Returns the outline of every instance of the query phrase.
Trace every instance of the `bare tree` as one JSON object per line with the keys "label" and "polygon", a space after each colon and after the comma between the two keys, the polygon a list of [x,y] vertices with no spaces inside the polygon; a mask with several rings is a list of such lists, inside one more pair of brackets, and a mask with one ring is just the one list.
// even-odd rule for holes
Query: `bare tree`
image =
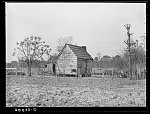
{"label": "bare tree", "polygon": [[98,52],[97,55],[98,60],[100,61],[102,57],[102,56],[101,52]]}
{"label": "bare tree", "polygon": [[43,54],[49,55],[49,54],[51,50],[49,47],[49,45],[45,45],[45,43],[43,40],[42,42],[40,37],[36,37],[35,35],[35,37],[31,36],[30,38],[27,38],[22,41],[19,44],[17,41],[17,48],[14,49],[13,57],[14,56],[15,56],[19,59],[18,60],[26,62],[28,67],[28,75],[31,76],[31,67],[34,60],[41,60],[43,55],[45,55]]}
{"label": "bare tree", "polygon": [[62,37],[58,39],[57,45],[56,49],[57,47],[57,52],[60,53],[62,49],[65,45],[66,44],[72,44],[73,43],[73,39],[72,36],[68,36],[70,37]]}
{"label": "bare tree", "polygon": [[102,57],[102,56],[101,52],[99,52],[95,55],[97,55],[98,63],[98,67],[100,67],[100,61]]}
{"label": "bare tree", "polygon": [[130,79],[132,79],[132,71],[131,58],[131,53],[132,55],[131,49],[133,45],[134,47],[135,43],[136,42],[132,42],[131,39],[131,35],[133,35],[133,33],[130,33],[130,30],[131,24],[128,24],[124,25],[127,30],[127,33],[128,37],[127,41],[124,41],[127,46],[127,50],[129,54],[129,71]]}

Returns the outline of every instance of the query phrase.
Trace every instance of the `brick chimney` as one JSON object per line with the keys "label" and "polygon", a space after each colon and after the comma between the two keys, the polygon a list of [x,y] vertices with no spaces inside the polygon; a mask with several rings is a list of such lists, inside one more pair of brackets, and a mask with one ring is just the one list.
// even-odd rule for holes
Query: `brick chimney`
{"label": "brick chimney", "polygon": [[86,50],[86,46],[82,46],[83,49]]}

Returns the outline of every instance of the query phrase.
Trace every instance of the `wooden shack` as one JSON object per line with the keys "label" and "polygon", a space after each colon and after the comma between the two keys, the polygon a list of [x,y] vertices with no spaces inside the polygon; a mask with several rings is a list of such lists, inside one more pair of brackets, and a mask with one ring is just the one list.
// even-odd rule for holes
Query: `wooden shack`
{"label": "wooden shack", "polygon": [[87,52],[86,47],[87,46],[79,46],[68,44],[66,44],[63,48],[61,52],[59,54],[57,58],[56,67],[56,71],[57,75],[68,76],[89,76],[91,74],[92,70],[93,63],[93,59],[89,53]]}
{"label": "wooden shack", "polygon": [[57,56],[55,55],[52,56],[51,55],[48,61],[47,60],[45,71],[49,74],[55,75],[56,73],[56,62]]}

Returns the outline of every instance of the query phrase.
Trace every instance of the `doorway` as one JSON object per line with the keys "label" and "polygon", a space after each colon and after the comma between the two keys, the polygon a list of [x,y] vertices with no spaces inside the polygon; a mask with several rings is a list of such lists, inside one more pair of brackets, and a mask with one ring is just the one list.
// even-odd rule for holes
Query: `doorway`
{"label": "doorway", "polygon": [[53,64],[53,73],[55,74],[56,73],[55,64]]}

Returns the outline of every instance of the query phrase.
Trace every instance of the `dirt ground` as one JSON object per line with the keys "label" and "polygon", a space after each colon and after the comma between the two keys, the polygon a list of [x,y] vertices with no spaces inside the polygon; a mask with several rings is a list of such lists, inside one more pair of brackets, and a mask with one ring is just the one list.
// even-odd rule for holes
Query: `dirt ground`
{"label": "dirt ground", "polygon": [[85,77],[81,78],[73,77],[57,77],[57,78],[53,76],[49,77],[40,77],[34,76],[30,77],[26,76],[23,77],[19,76],[6,76],[6,107],[138,107],[146,107],[146,80],[139,80],[139,81],[120,78],[104,78],[106,79],[91,77]]}

